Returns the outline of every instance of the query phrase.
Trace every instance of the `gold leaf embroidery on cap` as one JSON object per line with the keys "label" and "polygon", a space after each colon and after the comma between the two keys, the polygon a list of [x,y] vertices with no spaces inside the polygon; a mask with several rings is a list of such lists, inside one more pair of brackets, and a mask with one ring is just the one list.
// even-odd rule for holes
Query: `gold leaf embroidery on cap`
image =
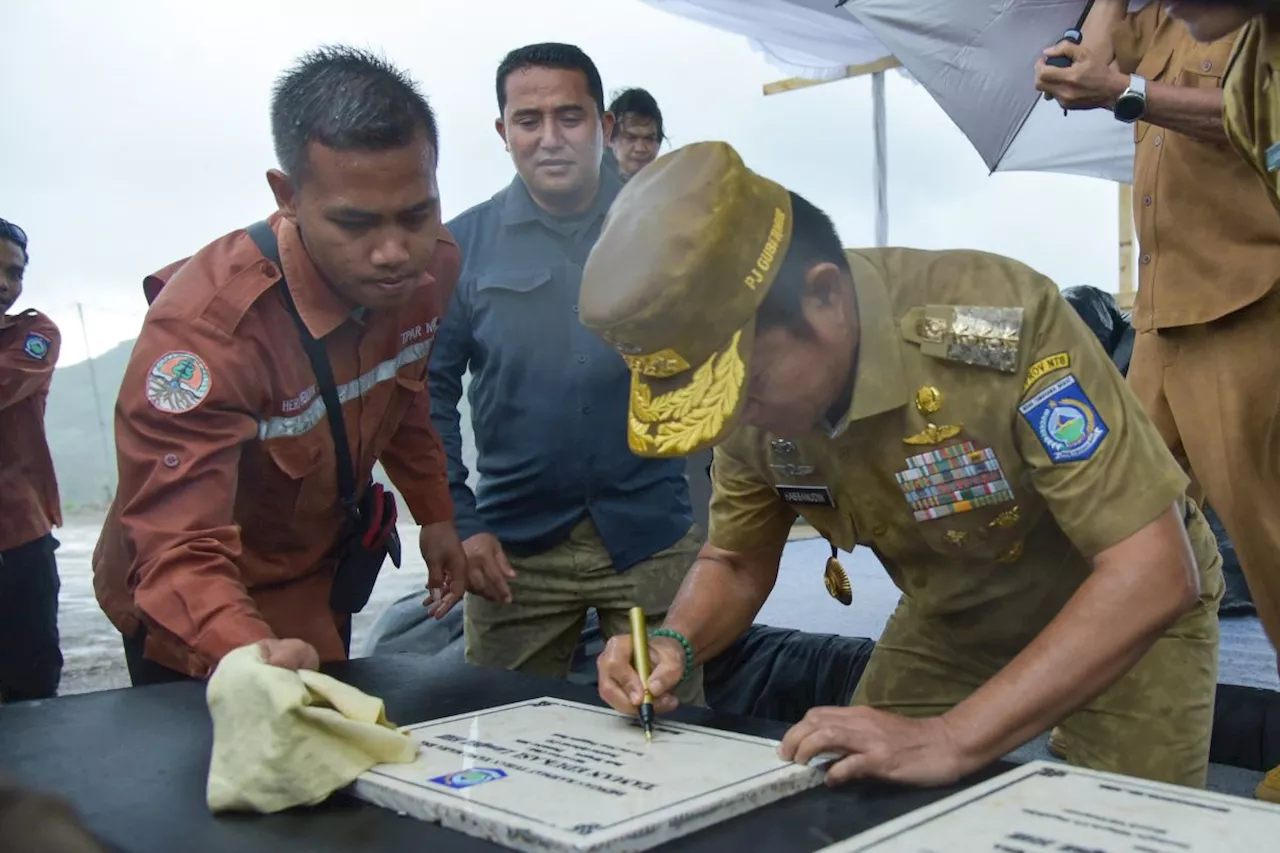
{"label": "gold leaf embroidery on cap", "polygon": [[688,385],[654,397],[648,385],[640,382],[637,372],[632,374],[630,401],[629,445],[634,452],[656,451],[661,454],[687,455],[696,447],[715,438],[736,408],[745,373],[745,366],[737,351],[742,330],[738,330],[725,352],[699,367]]}
{"label": "gold leaf embroidery on cap", "polygon": [[672,349],[665,349],[649,355],[635,355],[623,354],[624,359],[632,371],[651,378],[666,378],[688,370],[690,366],[686,360]]}

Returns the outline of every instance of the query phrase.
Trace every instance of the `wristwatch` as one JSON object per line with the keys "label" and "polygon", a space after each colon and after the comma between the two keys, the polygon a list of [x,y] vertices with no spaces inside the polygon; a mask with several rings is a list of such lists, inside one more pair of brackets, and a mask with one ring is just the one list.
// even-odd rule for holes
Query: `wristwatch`
{"label": "wristwatch", "polygon": [[1115,118],[1121,122],[1132,123],[1140,119],[1145,114],[1146,104],[1146,79],[1136,74],[1131,74],[1129,85],[1120,95],[1114,104],[1113,111]]}

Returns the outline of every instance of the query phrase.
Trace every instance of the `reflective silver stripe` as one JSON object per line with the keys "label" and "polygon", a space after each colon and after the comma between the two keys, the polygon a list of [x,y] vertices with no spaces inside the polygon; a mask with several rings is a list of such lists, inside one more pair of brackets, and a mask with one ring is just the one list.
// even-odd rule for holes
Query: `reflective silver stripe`
{"label": "reflective silver stripe", "polygon": [[[427,340],[405,347],[396,358],[386,360],[352,381],[340,385],[337,389],[339,401],[343,406],[351,400],[362,396],[381,383],[393,379],[400,368],[427,358],[434,340]],[[323,398],[317,390],[314,399],[304,410],[295,415],[274,417],[264,421],[259,420],[258,435],[260,440],[282,437],[291,437],[304,434],[325,419],[326,415]]]}

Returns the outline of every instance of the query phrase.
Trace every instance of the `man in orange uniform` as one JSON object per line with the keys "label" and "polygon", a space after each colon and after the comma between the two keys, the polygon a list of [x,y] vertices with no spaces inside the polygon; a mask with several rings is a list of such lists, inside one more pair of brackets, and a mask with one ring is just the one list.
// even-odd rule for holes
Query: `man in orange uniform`
{"label": "man in orange uniform", "polygon": [[21,295],[28,259],[28,237],[20,227],[0,218],[0,703],[54,697],[63,667],[57,622],[59,580],[54,553],[57,543],[50,531],[62,523],[58,488],[44,430],[45,405],[60,346],[60,333],[54,322],[36,309],[10,315],[6,313]]}
{"label": "man in orange uniform", "polygon": [[[464,590],[466,560],[455,530],[441,442],[430,423],[425,379],[430,348],[460,268],[460,250],[441,223],[436,171],[438,144],[434,115],[412,82],[378,58],[346,48],[324,48],[306,57],[276,85],[272,107],[273,137],[281,168],[266,175],[279,207],[266,224],[231,232],[157,275],[161,281],[121,386],[116,413],[119,489],[93,560],[99,603],[123,636],[133,684],[207,676],[225,654],[241,646],[261,641],[268,662],[298,670],[349,655],[351,614],[364,605],[334,591],[352,581],[350,553],[377,553],[360,577],[374,576],[394,529],[381,488],[370,483],[374,463],[380,461],[418,523],[438,616],[450,609]],[[368,536],[340,498],[344,479],[353,480]],[[317,341],[333,374],[329,383],[305,346],[300,328]],[[327,420],[326,385],[343,417]],[[278,264],[259,245],[278,242]],[[155,276],[144,287],[156,294]]]}

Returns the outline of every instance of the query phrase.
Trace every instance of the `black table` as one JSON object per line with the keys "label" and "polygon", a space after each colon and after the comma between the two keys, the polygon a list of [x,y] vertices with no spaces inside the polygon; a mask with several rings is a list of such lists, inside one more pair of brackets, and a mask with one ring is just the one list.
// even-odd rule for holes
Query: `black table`
{"label": "black table", "polygon": [[[202,684],[180,683],[64,697],[48,701],[0,707],[0,771],[12,774],[24,785],[59,795],[76,807],[90,828],[113,849],[127,853],[222,853],[360,851],[433,851],[499,851],[505,848],[337,794],[321,806],[271,815],[210,815],[205,804],[205,784],[213,738]],[[663,851],[747,850],[812,851],[924,805],[1013,766],[1002,762],[949,789],[920,790],[866,783],[807,791],[666,844]],[[592,690],[564,682],[405,654],[367,658],[324,668],[327,673],[385,700],[389,719],[402,725],[542,696],[603,704]],[[786,726],[690,708],[675,712],[676,720],[780,739]]]}

